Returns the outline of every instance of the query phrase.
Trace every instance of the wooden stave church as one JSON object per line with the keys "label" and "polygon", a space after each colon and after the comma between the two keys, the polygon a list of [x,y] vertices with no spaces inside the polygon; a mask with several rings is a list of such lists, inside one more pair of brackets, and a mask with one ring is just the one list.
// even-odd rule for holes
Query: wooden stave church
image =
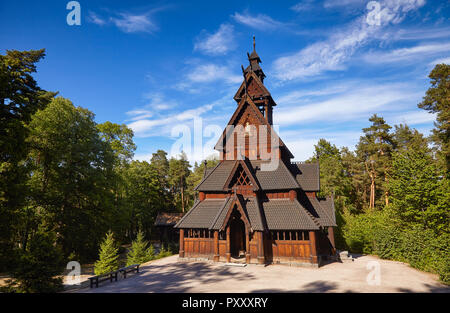
{"label": "wooden stave church", "polygon": [[[252,149],[249,138],[244,138],[244,148],[238,145],[240,135],[232,133],[235,139],[230,148],[226,141],[230,138],[226,128],[215,147],[220,153],[220,163],[212,169],[206,169],[203,179],[195,189],[199,192],[199,199],[188,212],[174,227],[179,229],[179,258],[185,260],[209,259],[218,262],[230,262],[268,264],[272,263],[319,266],[320,262],[335,253],[334,230],[336,223],[333,197],[319,198],[317,194],[320,188],[319,163],[309,163],[291,162],[293,155],[280,138],[276,144],[270,139],[261,138],[260,133],[256,131],[257,145],[256,149]],[[247,55],[250,64],[246,69],[242,68],[244,79],[234,98],[238,105],[227,126],[253,125],[258,130],[265,125],[270,138],[270,133],[276,136],[272,127],[272,112],[276,104],[270,93],[263,84],[265,75],[260,65],[261,61],[255,49],[255,41],[253,41],[253,52]],[[271,161],[262,160],[260,155],[263,148],[280,161],[274,171],[261,170],[264,164]]]}

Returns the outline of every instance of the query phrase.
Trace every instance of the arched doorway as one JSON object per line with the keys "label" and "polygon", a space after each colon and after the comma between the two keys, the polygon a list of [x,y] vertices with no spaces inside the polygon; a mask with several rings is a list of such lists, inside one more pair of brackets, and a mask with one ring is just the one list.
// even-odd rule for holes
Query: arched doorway
{"label": "arched doorway", "polygon": [[232,257],[236,258],[245,257],[246,247],[245,225],[243,221],[238,217],[234,216],[230,222],[230,252]]}

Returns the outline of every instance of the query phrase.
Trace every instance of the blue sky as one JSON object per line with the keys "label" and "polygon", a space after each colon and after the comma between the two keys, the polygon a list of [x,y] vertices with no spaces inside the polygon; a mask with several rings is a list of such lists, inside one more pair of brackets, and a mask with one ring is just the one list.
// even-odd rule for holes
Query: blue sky
{"label": "blue sky", "polygon": [[428,74],[436,63],[450,63],[450,5],[449,1],[401,0],[380,0],[368,5],[369,1],[344,0],[338,1],[146,1],[78,1],[81,6],[81,25],[69,26],[66,22],[68,1],[16,1],[0,1],[0,47],[2,55],[6,49],[24,50],[46,48],[47,56],[39,65],[36,77],[42,88],[57,91],[76,105],[88,108],[95,113],[97,122],[109,121],[126,124],[134,130],[137,147],[135,159],[146,160],[159,148],[175,154],[180,130],[191,130],[190,147],[180,147],[194,160],[199,160],[211,154],[214,143],[236,108],[233,96],[242,81],[241,65],[248,65],[246,53],[252,50],[252,36],[256,35],[256,49],[262,60],[261,65],[267,76],[265,83],[278,105],[274,110],[274,123],[279,125],[279,134],[299,161],[307,159],[313,152],[313,145],[322,137],[339,146],[347,146],[353,149],[373,112],[383,116],[391,125],[405,123],[427,134],[433,126],[434,116],[416,107],[429,86]]}

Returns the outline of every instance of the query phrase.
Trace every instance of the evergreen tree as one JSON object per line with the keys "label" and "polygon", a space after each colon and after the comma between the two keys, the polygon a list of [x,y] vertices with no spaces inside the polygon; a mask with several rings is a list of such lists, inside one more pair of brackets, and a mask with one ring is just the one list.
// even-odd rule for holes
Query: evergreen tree
{"label": "evergreen tree", "polygon": [[392,136],[389,132],[391,128],[383,119],[375,114],[368,120],[373,123],[370,127],[362,129],[365,135],[361,137],[357,147],[357,152],[358,156],[364,164],[366,172],[370,179],[370,191],[369,208],[375,208],[376,200],[384,198],[384,204],[389,205],[389,195],[386,185],[388,181],[391,159],[391,154],[395,146]]}
{"label": "evergreen tree", "polygon": [[408,125],[404,124],[394,125],[395,129],[393,135],[393,139],[396,145],[396,150],[418,149],[422,149],[428,145],[427,139],[423,137],[423,135],[415,129],[411,129]]}
{"label": "evergreen tree", "polygon": [[187,179],[190,174],[190,165],[186,155],[183,151],[178,159],[173,157],[169,160],[169,182],[172,192],[175,196],[175,200],[177,205],[182,210],[180,211],[185,212],[186,206],[190,199],[186,197],[187,183]]}
{"label": "evergreen tree", "polygon": [[108,232],[103,242],[101,243],[99,253],[99,260],[95,264],[94,271],[96,275],[100,275],[114,271],[118,269],[119,265],[118,259],[119,255],[118,252],[119,250],[115,241],[114,236],[112,232]]}
{"label": "evergreen tree", "polygon": [[429,75],[432,86],[428,89],[422,102],[418,104],[419,108],[424,109],[431,113],[436,113],[435,129],[433,129],[432,139],[437,146],[438,154],[441,158],[443,168],[446,168],[447,175],[450,175],[450,95],[450,65],[446,64],[437,64]]}
{"label": "evergreen tree", "polygon": [[319,196],[327,196],[334,195],[335,202],[338,209],[342,209],[348,202],[348,192],[351,187],[350,182],[350,178],[346,176],[339,149],[334,145],[324,139],[320,139],[315,147],[314,157],[307,162],[319,162],[320,176],[320,182],[321,188]]}
{"label": "evergreen tree", "polygon": [[435,162],[430,155],[429,151],[425,146],[420,149],[409,149],[394,153],[393,161],[392,176],[389,186],[392,197],[392,205],[400,218],[406,223],[419,223],[425,228],[430,228],[439,232],[448,227],[448,222],[450,218],[448,207],[450,199],[450,192],[447,188],[446,183],[447,179],[442,179]]}
{"label": "evergreen tree", "polygon": [[7,50],[5,55],[0,55],[0,217],[0,273],[8,269],[10,264],[14,263],[12,251],[17,241],[20,226],[26,223],[22,218],[27,215],[21,214],[21,208],[26,205],[28,190],[26,182],[28,173],[24,160],[28,152],[29,146],[25,142],[28,135],[26,126],[35,112],[46,107],[56,93],[46,91],[40,88],[32,75],[36,70],[36,65],[45,55],[45,49],[27,51]]}
{"label": "evergreen tree", "polygon": [[149,237],[151,230],[154,229],[154,224],[157,213],[165,204],[166,198],[163,196],[162,187],[159,182],[159,175],[155,168],[145,161],[132,161],[128,167],[125,174],[126,184],[126,213],[129,223],[128,228],[131,238],[135,237],[140,230],[145,232],[147,237]]}
{"label": "evergreen tree", "polygon": [[62,289],[62,279],[57,275],[61,275],[64,269],[64,261],[62,251],[55,244],[54,236],[50,233],[44,233],[40,231],[32,237],[26,250],[22,250],[17,253],[19,257],[12,274],[14,280],[11,287],[19,292],[36,293],[56,292]]}
{"label": "evergreen tree", "polygon": [[167,158],[167,153],[163,150],[159,149],[156,153],[153,153],[150,163],[155,170],[158,176],[158,180],[161,187],[159,190],[161,200],[164,199],[161,204],[161,210],[169,211],[173,209],[173,195],[170,191],[169,184],[169,162]]}
{"label": "evergreen tree", "polygon": [[189,207],[194,203],[198,196],[198,192],[194,190],[196,186],[200,183],[204,176],[205,172],[205,160],[206,162],[206,167],[210,170],[216,166],[219,162],[217,158],[213,155],[200,163],[200,165],[195,161],[194,167],[191,173],[187,179],[187,193],[191,201],[188,203]]}
{"label": "evergreen tree", "polygon": [[139,231],[136,240],[133,241],[130,250],[127,255],[127,266],[135,264],[141,264],[149,261],[154,258],[154,252],[152,244],[147,249],[148,242],[144,240],[144,235],[142,231]]}

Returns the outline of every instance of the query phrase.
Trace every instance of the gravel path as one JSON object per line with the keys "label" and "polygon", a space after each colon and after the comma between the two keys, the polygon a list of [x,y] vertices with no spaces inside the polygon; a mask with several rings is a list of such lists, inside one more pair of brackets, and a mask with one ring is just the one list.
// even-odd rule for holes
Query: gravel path
{"label": "gravel path", "polygon": [[[281,265],[271,265],[267,266],[251,265],[244,267],[226,266],[221,263],[203,262],[187,263],[178,261],[178,256],[176,255],[147,263],[142,265],[140,273],[131,275],[114,283],[106,282],[101,283],[99,288],[84,288],[70,292],[96,292],[100,293],[113,292],[136,292],[140,293],[155,292],[299,292],[444,292],[450,292],[450,288],[438,282],[436,275],[419,271],[401,262],[381,260],[373,256],[363,256],[356,258],[353,262],[331,263],[318,268],[292,267]],[[373,261],[378,262],[380,271],[380,285],[369,285],[366,280],[368,274],[377,266]],[[370,269],[366,269],[368,264],[375,266]]]}

